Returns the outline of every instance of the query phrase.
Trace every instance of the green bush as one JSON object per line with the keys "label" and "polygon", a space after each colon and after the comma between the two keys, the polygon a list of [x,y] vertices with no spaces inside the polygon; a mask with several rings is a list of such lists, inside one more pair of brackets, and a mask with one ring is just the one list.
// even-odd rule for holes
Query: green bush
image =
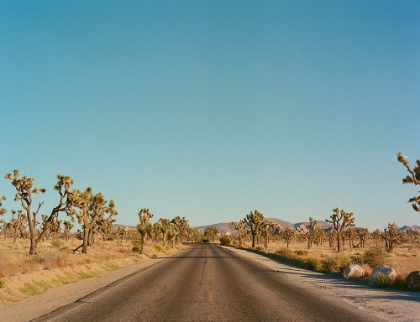
{"label": "green bush", "polygon": [[201,243],[209,243],[209,239],[205,237],[204,236],[201,240]]}
{"label": "green bush", "polygon": [[374,287],[383,288],[389,287],[392,283],[393,279],[383,274],[379,274],[381,273],[377,274],[375,278],[370,278],[369,281],[369,285]]}
{"label": "green bush", "polygon": [[381,247],[375,246],[377,247],[373,247],[368,250],[363,254],[362,259],[363,263],[364,263],[368,265],[372,268],[374,268],[378,266],[381,266],[386,264],[386,257],[387,255],[385,249]]}
{"label": "green bush", "polygon": [[304,258],[304,262],[308,267],[309,269],[317,271],[322,271],[322,267],[320,258],[314,257],[309,257],[305,259]]}
{"label": "green bush", "polygon": [[220,244],[223,245],[230,245],[231,243],[231,241],[229,237],[228,236],[224,236],[220,238]]}

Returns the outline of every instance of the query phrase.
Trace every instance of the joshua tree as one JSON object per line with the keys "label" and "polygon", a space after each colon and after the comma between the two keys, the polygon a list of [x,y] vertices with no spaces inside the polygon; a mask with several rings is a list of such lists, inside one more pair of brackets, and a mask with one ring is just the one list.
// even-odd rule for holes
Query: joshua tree
{"label": "joshua tree", "polygon": [[[68,208],[68,214],[74,221],[75,217],[82,226],[83,230],[83,244],[76,248],[74,252],[82,247],[82,253],[86,254],[89,243],[92,239],[95,226],[100,219],[104,218],[105,214],[112,216],[117,214],[113,200],[110,200],[108,204],[101,193],[93,195],[91,187],[88,187],[85,191],[73,190],[69,196],[70,201],[74,207]],[[76,206],[79,210],[78,212],[74,211]]]}
{"label": "joshua tree", "polygon": [[34,179],[26,176],[19,178],[19,171],[14,169],[13,174],[9,173],[5,175],[5,178],[11,180],[12,184],[16,190],[15,201],[20,201],[25,213],[28,222],[30,238],[30,247],[29,254],[32,255],[37,254],[37,245],[44,237],[50,223],[57,217],[60,212],[68,211],[68,209],[72,207],[68,197],[70,187],[73,183],[70,177],[63,175],[57,175],[57,183],[53,188],[59,193],[60,197],[58,205],[53,208],[45,223],[38,234],[36,227],[38,223],[36,218],[43,203],[39,203],[35,211],[33,211],[32,206],[33,201],[32,198],[33,194],[46,193],[44,188],[33,188]]}
{"label": "joshua tree", "polygon": [[163,239],[163,243],[165,247],[167,242],[168,233],[170,229],[170,220],[165,218],[160,218],[157,223],[158,226],[160,231],[162,233]]}
{"label": "joshua tree", "polygon": [[337,234],[337,251],[340,252],[341,250],[341,239],[343,230],[344,230],[348,227],[355,226],[354,222],[353,213],[347,213],[343,210],[340,211],[340,209],[336,208],[332,211],[335,212],[330,216],[331,220],[326,219],[326,222],[328,222],[332,223],[333,227],[335,230]]}
{"label": "joshua tree", "polygon": [[355,229],[346,229],[344,233],[347,238],[348,238],[349,242],[349,247],[351,250],[354,246],[354,239],[356,235],[355,231],[353,230]]}
{"label": "joshua tree", "polygon": [[206,233],[207,236],[211,239],[213,244],[215,243],[215,240],[216,236],[219,234],[219,230],[214,226],[212,226],[207,228],[205,233]]}
{"label": "joshua tree", "polygon": [[238,246],[241,247],[242,245],[243,239],[245,238],[249,231],[247,227],[246,221],[243,219],[238,222],[231,222],[231,225],[233,225],[235,229],[236,231],[237,229]]}
{"label": "joshua tree", "polygon": [[387,252],[392,252],[394,248],[394,245],[398,243],[400,240],[402,234],[403,233],[398,231],[398,227],[394,222],[393,224],[389,223],[388,222],[388,227],[384,229],[384,231],[381,235],[382,239],[385,240],[385,247]]}
{"label": "joshua tree", "polygon": [[285,240],[286,244],[287,249],[288,248],[291,240],[295,235],[296,231],[288,227],[287,227],[283,229],[281,233],[281,237]]}
{"label": "joshua tree", "polygon": [[139,251],[141,255],[143,252],[143,248],[147,232],[151,230],[147,227],[150,226],[150,220],[153,216],[153,214],[146,208],[144,208],[140,210],[138,214],[139,218],[139,224],[137,225],[138,231],[140,235],[141,241],[141,246]]}
{"label": "joshua tree", "polygon": [[[414,168],[411,168],[405,156],[404,157],[400,151],[397,155],[397,157],[398,161],[402,163],[406,168],[410,175],[408,175],[404,178],[402,180],[403,184],[411,183],[412,184],[416,185],[420,185],[420,160],[416,159],[416,164]],[[413,209],[418,212],[420,212],[420,196],[410,198],[408,202],[412,204]]]}
{"label": "joshua tree", "polygon": [[170,222],[169,228],[167,234],[167,238],[169,243],[170,241],[172,244],[172,248],[176,247],[175,246],[177,236],[180,234],[178,227],[172,222]]}
{"label": "joshua tree", "polygon": [[70,222],[72,221],[64,221],[63,226],[64,224],[64,237],[66,241],[67,242],[68,242],[70,234],[71,229],[75,226]]}
{"label": "joshua tree", "polygon": [[336,232],[332,230],[330,232],[329,230],[326,234],[329,244],[329,247],[333,247],[334,243],[334,240],[336,240]]}
{"label": "joshua tree", "polygon": [[365,248],[366,241],[369,235],[369,232],[367,228],[357,228],[356,227],[355,232],[358,237],[360,241],[359,244],[361,248]]}
{"label": "joshua tree", "polygon": [[371,235],[375,245],[376,247],[378,244],[378,242],[381,237],[381,231],[378,229],[374,230],[371,234]]}
{"label": "joshua tree", "polygon": [[256,237],[258,233],[259,229],[260,226],[264,219],[264,215],[257,210],[254,210],[254,212],[251,211],[244,219],[250,228],[252,237],[252,248],[255,248]]}
{"label": "joshua tree", "polygon": [[269,238],[275,231],[277,229],[277,225],[265,219],[260,225],[259,227],[259,231],[261,235],[264,239],[264,248],[266,249],[268,248]]}
{"label": "joshua tree", "polygon": [[[23,238],[25,235],[23,231],[26,229],[27,219],[25,215],[22,210],[18,210],[18,211],[13,210],[11,211],[12,215],[12,218],[10,222],[11,227],[13,230],[13,243],[15,243],[17,237],[19,231],[21,235]],[[16,217],[14,216],[17,215]]]}
{"label": "joshua tree", "polygon": [[318,222],[311,217],[309,217],[309,224],[306,228],[308,229],[307,234],[307,247],[309,250],[312,246],[312,244],[316,236],[316,230],[318,226]]}
{"label": "joshua tree", "polygon": [[177,227],[178,233],[175,237],[175,241],[176,243],[181,242],[182,245],[183,240],[181,240],[185,237],[186,231],[186,230],[188,227],[188,220],[184,217],[177,216],[171,220],[171,223]]}

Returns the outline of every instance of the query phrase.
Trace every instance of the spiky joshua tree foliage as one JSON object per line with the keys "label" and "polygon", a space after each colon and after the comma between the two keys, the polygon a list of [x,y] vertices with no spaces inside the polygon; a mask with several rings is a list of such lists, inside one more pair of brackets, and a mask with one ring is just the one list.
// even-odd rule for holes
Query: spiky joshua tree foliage
{"label": "spiky joshua tree foliage", "polygon": [[137,226],[137,228],[139,232],[141,240],[141,245],[139,251],[141,255],[143,252],[143,248],[146,236],[148,231],[150,231],[151,227],[150,220],[153,216],[153,214],[146,208],[144,208],[140,210],[138,214],[139,218],[139,223]]}
{"label": "spiky joshua tree foliage", "polygon": [[[420,160],[416,159],[416,165],[412,169],[407,160],[405,156],[404,157],[400,151],[397,155],[397,157],[398,161],[402,163],[406,168],[409,173],[406,177],[402,179],[402,183],[405,184],[409,184],[420,185]],[[412,204],[413,209],[418,212],[420,212],[420,195],[407,200]]]}
{"label": "spiky joshua tree foliage", "polygon": [[252,237],[252,248],[255,248],[257,234],[259,230],[260,225],[261,225],[264,219],[264,215],[257,210],[254,210],[254,212],[251,211],[244,219],[250,228]]}
{"label": "spiky joshua tree foliage", "polygon": [[[94,195],[90,186],[84,191],[74,190],[70,193],[69,198],[73,206],[68,209],[68,214],[74,221],[77,217],[78,222],[82,225],[83,233],[83,244],[76,248],[75,251],[82,247],[82,253],[86,255],[88,246],[92,241],[96,225],[105,218],[105,214],[109,214],[109,217],[117,214],[117,213],[113,199],[107,202],[101,192],[95,195]],[[77,212],[75,208],[79,208]]]}
{"label": "spiky joshua tree foliage", "polygon": [[70,187],[73,183],[73,181],[69,176],[61,175],[57,175],[57,184],[53,187],[59,194],[60,198],[57,206],[53,208],[49,216],[46,216],[43,222],[41,229],[37,232],[37,224],[38,226],[37,216],[43,203],[44,202],[39,203],[34,212],[32,207],[33,203],[32,196],[41,193],[45,193],[46,189],[44,188],[34,188],[34,179],[26,176],[19,177],[19,171],[14,169],[13,174],[9,173],[4,176],[11,181],[16,190],[15,201],[20,202],[27,219],[30,237],[30,249],[29,254],[32,255],[37,254],[37,247],[39,242],[43,240],[45,235],[49,228],[57,218],[60,212],[67,212],[70,207],[71,209],[71,203],[68,197],[70,192]]}
{"label": "spiky joshua tree foliage", "polygon": [[333,214],[329,217],[332,219],[326,219],[326,222],[332,223],[333,227],[335,230],[337,234],[337,251],[340,252],[341,250],[341,242],[342,232],[348,227],[355,226],[354,222],[353,213],[348,213],[343,210],[338,209],[340,208],[336,208],[333,210]]}

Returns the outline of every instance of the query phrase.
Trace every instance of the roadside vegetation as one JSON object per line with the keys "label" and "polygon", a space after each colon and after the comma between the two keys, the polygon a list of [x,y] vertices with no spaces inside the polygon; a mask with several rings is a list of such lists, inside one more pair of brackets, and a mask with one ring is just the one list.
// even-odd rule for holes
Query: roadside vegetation
{"label": "roadside vegetation", "polygon": [[[118,212],[114,200],[106,200],[102,193],[94,193],[92,187],[81,190],[73,188],[74,181],[68,176],[59,174],[53,189],[58,194],[56,206],[43,214],[43,202],[38,196],[47,192],[46,188],[36,187],[34,178],[19,174],[18,169],[4,175],[11,183],[16,208],[9,211],[9,219],[4,219],[8,211],[2,205],[7,196],[0,197],[0,291],[5,289],[11,276],[45,270],[50,270],[87,265],[87,271],[78,272],[79,278],[89,278],[98,274],[88,266],[107,271],[116,269],[122,265],[117,261],[128,258],[133,262],[175,252],[188,242],[218,243],[257,251],[276,259],[323,273],[338,273],[353,265],[359,265],[364,273],[357,278],[363,279],[375,274],[376,278],[368,281],[372,286],[420,289],[420,232],[416,230],[402,230],[394,223],[389,223],[381,230],[370,231],[356,225],[354,214],[343,209],[335,208],[322,223],[330,223],[328,229],[318,220],[310,217],[308,222],[297,227],[283,227],[268,220],[257,210],[252,211],[236,222],[230,222],[236,232],[222,236],[216,226],[212,226],[203,231],[189,226],[186,217],[160,218],[152,224],[153,213],[148,208],[141,208],[138,214],[138,225],[133,227],[114,225]],[[402,154],[398,153],[397,157],[409,173],[403,180],[404,184],[420,185],[420,161],[412,168]],[[376,274],[375,267],[390,266],[395,270],[394,275]],[[40,292],[40,286],[24,284],[21,291],[26,294]],[[408,200],[415,212],[420,212],[420,195]],[[419,272],[417,284],[407,285],[407,278],[415,272]],[[75,278],[57,277],[57,283],[67,283]]]}

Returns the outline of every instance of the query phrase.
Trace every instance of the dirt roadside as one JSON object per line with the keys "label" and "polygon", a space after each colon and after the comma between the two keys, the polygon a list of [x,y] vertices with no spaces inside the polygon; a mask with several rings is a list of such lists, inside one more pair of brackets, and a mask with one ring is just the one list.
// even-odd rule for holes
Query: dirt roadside
{"label": "dirt roadside", "polygon": [[80,280],[74,283],[62,285],[48,290],[44,293],[23,299],[17,302],[5,302],[0,304],[0,320],[3,322],[26,322],[45,314],[55,310],[60,307],[73,302],[91,293],[116,281],[155,264],[164,259],[164,257],[156,259],[150,259],[144,260],[134,265],[128,266],[87,279]]}

